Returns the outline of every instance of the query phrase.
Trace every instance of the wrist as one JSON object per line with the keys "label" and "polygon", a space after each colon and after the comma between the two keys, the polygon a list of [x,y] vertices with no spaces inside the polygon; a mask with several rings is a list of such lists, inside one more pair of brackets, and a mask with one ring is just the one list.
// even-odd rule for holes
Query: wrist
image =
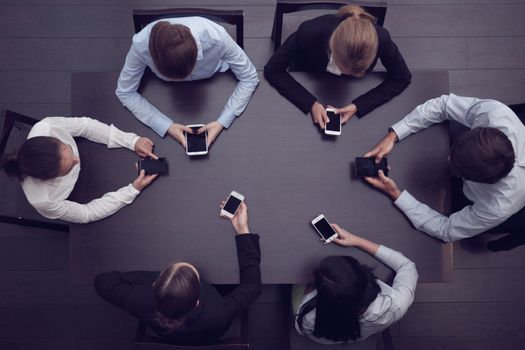
{"label": "wrist", "polygon": [[398,142],[399,140],[399,138],[396,132],[391,128],[389,128],[389,133],[388,131],[387,137],[394,142]]}
{"label": "wrist", "polygon": [[347,245],[349,247],[355,247],[361,249],[363,249],[364,243],[364,239],[361,237],[354,235],[353,239],[351,244]]}
{"label": "wrist", "polygon": [[395,201],[400,197],[401,193],[401,191],[400,190],[396,188],[397,189],[391,190],[389,194],[393,201]]}
{"label": "wrist", "polygon": [[245,234],[249,234],[250,232],[249,228],[246,224],[245,226],[240,227],[237,229],[236,230],[237,234],[240,235]]}

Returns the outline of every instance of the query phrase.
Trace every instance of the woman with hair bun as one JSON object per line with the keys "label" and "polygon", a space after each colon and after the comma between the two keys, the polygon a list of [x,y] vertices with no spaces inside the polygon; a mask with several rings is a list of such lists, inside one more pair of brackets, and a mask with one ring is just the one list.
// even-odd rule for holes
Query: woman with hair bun
{"label": "woman with hair bun", "polygon": [[126,133],[120,130],[113,125],[108,125],[87,117],[76,118],[72,117],[47,117],[34,125],[29,134],[28,138],[16,152],[6,155],[2,162],[1,167],[9,176],[17,178],[21,183],[22,188],[30,204],[43,216],[50,219],[58,219],[75,223],[86,223],[102,219],[111,215],[134,200],[142,190],[154,180],[157,175],[145,175],[144,171],[130,184],[83,205],[67,199],[74,188],[80,172],[80,161],[78,149],[74,137],[83,137],[98,143],[106,144],[108,148],[125,147],[135,152],[140,156],[157,158],[153,151],[153,142],[146,138],[140,137],[133,133]]}
{"label": "woman with hair bun", "polygon": [[305,113],[311,112],[313,121],[323,129],[329,120],[323,104],[292,77],[287,70],[292,67],[300,71],[327,72],[338,75],[348,75],[359,79],[373,69],[379,58],[387,71],[387,78],[381,84],[353,100],[349,105],[337,109],[336,113],[340,114],[342,123],[346,123],[353,115],[362,117],[401,93],[411,83],[411,74],[400,52],[392,40],[388,31],[375,23],[375,18],[359,6],[347,5],[340,8],[336,14],[325,15],[306,21],[277,49],[264,68],[264,74],[267,80],[286,98]]}

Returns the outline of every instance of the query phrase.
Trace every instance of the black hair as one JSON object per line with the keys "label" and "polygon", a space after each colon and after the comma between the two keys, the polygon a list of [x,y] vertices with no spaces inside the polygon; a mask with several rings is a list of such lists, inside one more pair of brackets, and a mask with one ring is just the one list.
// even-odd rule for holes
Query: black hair
{"label": "black hair", "polygon": [[44,136],[38,136],[26,140],[16,152],[6,155],[2,161],[1,168],[5,171],[7,175],[23,180],[27,176],[45,180],[59,176],[61,156],[60,151],[61,142],[56,138]]}
{"label": "black hair", "polygon": [[349,256],[331,256],[322,260],[319,267],[314,273],[317,295],[302,306],[298,314],[297,322],[301,331],[304,332],[302,321],[305,316],[315,308],[316,315],[315,320],[314,336],[338,342],[355,341],[361,337],[361,331],[359,320],[361,315],[376,298],[381,290],[371,269]]}

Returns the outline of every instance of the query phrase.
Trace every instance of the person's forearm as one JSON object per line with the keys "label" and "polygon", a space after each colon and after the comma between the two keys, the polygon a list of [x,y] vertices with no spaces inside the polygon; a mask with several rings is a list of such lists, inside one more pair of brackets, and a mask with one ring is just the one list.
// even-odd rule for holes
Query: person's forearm
{"label": "person's forearm", "polygon": [[82,204],[67,200],[61,201],[50,208],[45,208],[44,212],[49,215],[41,214],[47,217],[56,218],[69,222],[76,223],[87,223],[100,220],[113,214],[125,206],[133,201],[140,192],[130,184],[121,188],[117,191],[106,193],[103,197],[95,199],[86,204]]}
{"label": "person's forearm", "polygon": [[372,255],[375,255],[379,248],[379,245],[373,242],[361,237],[357,237],[355,246],[364,251]]}

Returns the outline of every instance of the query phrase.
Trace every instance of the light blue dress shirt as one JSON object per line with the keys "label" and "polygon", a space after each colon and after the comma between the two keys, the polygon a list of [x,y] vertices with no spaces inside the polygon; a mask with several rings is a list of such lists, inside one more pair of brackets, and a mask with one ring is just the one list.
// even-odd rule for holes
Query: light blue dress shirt
{"label": "light blue dress shirt", "polygon": [[510,140],[514,149],[516,160],[513,168],[507,176],[493,184],[487,184],[464,180],[463,185],[463,191],[465,196],[474,203],[448,216],[443,215],[417,200],[405,190],[394,203],[410,220],[416,228],[444,241],[449,242],[473,236],[497,226],[502,223],[525,206],[525,126],[510,108],[500,102],[493,100],[458,96],[451,94],[430,100],[417,107],[410,113],[392,127],[400,140],[432,125],[447,120],[454,120],[472,129],[478,127],[488,127],[495,128],[503,132]]}
{"label": "light blue dress shirt", "polygon": [[[236,116],[240,115],[247,105],[259,81],[256,69],[244,52],[229,35],[223,27],[209,20],[199,17],[184,17],[180,18],[161,19],[172,24],[180,24],[189,28],[196,42],[198,49],[197,62],[191,74],[180,81],[190,81],[208,78],[218,71],[223,72],[230,68],[239,81],[234,91],[227,102],[217,121],[226,128],[232,124]],[[116,94],[124,106],[128,109],[141,121],[163,137],[173,121],[151,104],[137,92],[144,71],[147,65],[160,78],[167,81],[175,81],[162,75],[155,66],[149,51],[149,40],[151,29],[158,21],[151,23],[133,37],[132,45],[127,55],[125,63],[118,80]]]}

